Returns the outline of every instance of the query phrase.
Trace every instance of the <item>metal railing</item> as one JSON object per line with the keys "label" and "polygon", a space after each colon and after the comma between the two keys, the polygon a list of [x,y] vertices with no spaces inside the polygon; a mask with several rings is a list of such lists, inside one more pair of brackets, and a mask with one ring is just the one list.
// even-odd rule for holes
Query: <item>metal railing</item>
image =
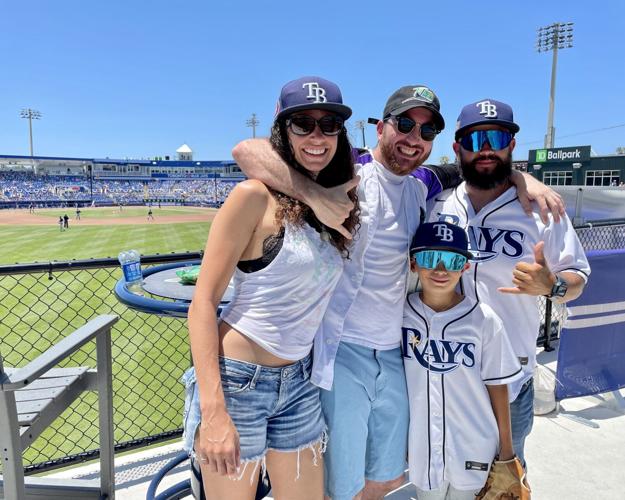
{"label": "metal railing", "polygon": [[[190,363],[188,333],[185,320],[135,312],[117,301],[113,291],[115,284],[121,277],[121,269],[116,259],[107,258],[77,261],[55,262],[0,266],[0,339],[5,365],[20,367],[98,314],[113,313],[121,316],[112,333],[115,446],[117,450],[133,448],[181,435],[181,420],[183,401],[183,386],[178,381]],[[88,394],[81,398],[25,452],[26,473],[33,473],[98,457],[97,394]],[[147,266],[171,262],[182,262],[201,258],[201,253],[142,256],[142,265]],[[85,348],[74,355],[66,364],[95,366],[95,348]]]}

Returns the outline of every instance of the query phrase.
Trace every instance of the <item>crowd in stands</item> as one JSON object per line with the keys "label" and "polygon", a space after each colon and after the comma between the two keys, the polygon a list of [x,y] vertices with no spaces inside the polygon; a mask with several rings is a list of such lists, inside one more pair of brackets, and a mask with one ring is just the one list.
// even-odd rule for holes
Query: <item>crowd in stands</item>
{"label": "crowd in stands", "polygon": [[[221,204],[235,185],[235,181],[225,181],[208,178],[182,179],[126,180],[93,179],[93,200],[98,204],[140,204],[147,200],[176,200],[190,204]],[[38,175],[22,172],[0,171],[0,202],[82,202],[92,200],[90,179],[86,176]]]}

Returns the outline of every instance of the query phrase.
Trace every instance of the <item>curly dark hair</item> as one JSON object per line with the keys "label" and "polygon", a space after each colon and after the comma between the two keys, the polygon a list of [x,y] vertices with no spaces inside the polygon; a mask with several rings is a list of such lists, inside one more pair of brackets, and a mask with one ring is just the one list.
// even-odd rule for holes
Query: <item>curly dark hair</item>
{"label": "curly dark hair", "polygon": [[[349,245],[350,241],[339,232],[320,222],[310,207],[302,202],[277,191],[271,190],[278,202],[278,208],[276,212],[276,221],[281,222],[285,220],[300,227],[305,221],[319,231],[326,230],[329,234],[331,244],[337,248],[343,257],[349,258]],[[323,187],[333,187],[344,183],[353,178],[355,174],[352,149],[344,126],[339,134],[336,153],[328,165],[318,173],[315,181]],[[312,174],[297,162],[293,153],[287,134],[286,117],[282,117],[275,121],[271,130],[270,143],[274,149],[288,165],[304,175],[312,178]],[[348,196],[354,203],[354,207],[343,225],[353,236],[360,225],[359,218],[360,213],[356,188],[348,191]]]}

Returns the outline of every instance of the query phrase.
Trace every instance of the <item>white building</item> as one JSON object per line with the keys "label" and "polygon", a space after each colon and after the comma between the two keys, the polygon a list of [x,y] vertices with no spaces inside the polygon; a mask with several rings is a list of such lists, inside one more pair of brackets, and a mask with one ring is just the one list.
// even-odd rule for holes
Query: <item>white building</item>
{"label": "white building", "polygon": [[185,143],[176,150],[177,156],[177,160],[180,161],[192,161],[193,159],[193,152],[189,146]]}

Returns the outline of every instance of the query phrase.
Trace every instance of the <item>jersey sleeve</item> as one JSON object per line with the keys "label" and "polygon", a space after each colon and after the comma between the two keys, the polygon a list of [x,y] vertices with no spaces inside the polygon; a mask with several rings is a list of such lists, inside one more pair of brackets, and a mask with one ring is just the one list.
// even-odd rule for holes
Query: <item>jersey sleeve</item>
{"label": "jersey sleeve", "polygon": [[358,148],[352,148],[351,150],[352,158],[355,164],[359,164],[363,165],[372,161],[373,161],[373,157],[371,153],[368,149]]}
{"label": "jersey sleeve", "polygon": [[485,313],[485,319],[483,325],[483,337],[481,359],[481,375],[482,379],[486,385],[498,385],[507,384],[516,380],[523,376],[522,368],[518,358],[514,353],[511,345],[508,339],[501,319],[489,308],[481,304],[482,309]]}
{"label": "jersey sleeve", "polygon": [[590,273],[590,267],[584,249],[568,216],[561,217],[560,222],[555,223],[550,215],[550,222],[546,227],[544,233],[545,248],[544,251],[546,261],[551,271],[555,273],[564,271],[578,273],[586,282]]}
{"label": "jersey sleeve", "polygon": [[452,188],[460,184],[462,180],[457,166],[453,165],[445,165],[441,166],[431,165],[424,165],[415,170],[412,175],[422,181],[426,186],[428,190],[427,199],[429,200],[441,192],[446,189]]}

